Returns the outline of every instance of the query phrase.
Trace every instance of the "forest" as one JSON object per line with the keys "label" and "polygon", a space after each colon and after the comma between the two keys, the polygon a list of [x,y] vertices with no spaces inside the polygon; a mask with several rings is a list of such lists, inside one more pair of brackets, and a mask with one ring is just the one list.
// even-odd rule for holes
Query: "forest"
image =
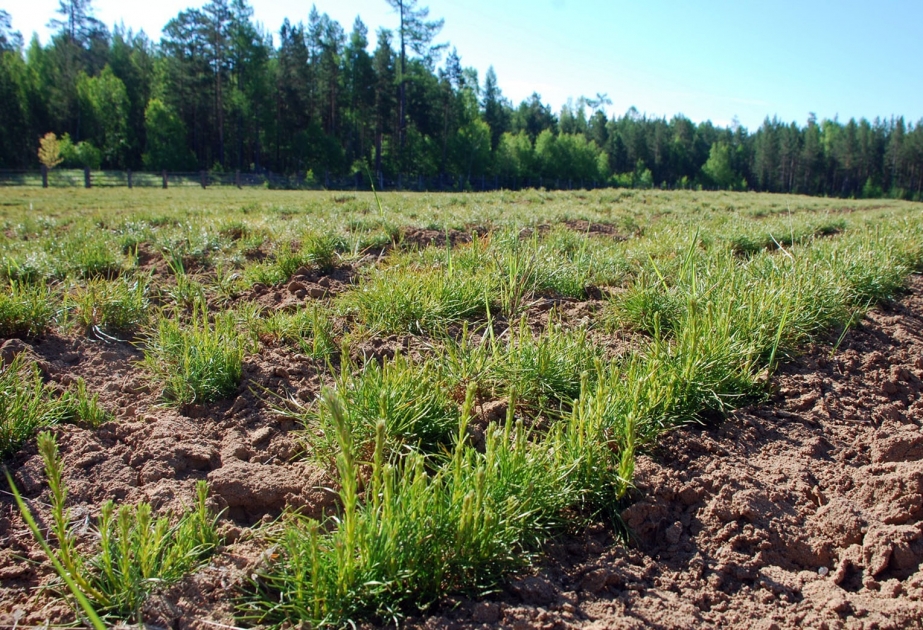
{"label": "forest", "polygon": [[63,168],[234,171],[341,176],[376,173],[389,178],[449,178],[453,182],[489,179],[503,186],[606,186],[748,190],[848,197],[923,198],[923,123],[895,117],[841,121],[809,116],[803,124],[767,117],[758,130],[693,121],[679,113],[671,118],[649,116],[632,108],[621,115],[607,115],[608,95],[573,99],[556,112],[536,93],[517,105],[505,97],[492,67],[481,80],[476,69],[464,66],[459,52],[438,38],[443,24],[415,0],[384,0],[394,8],[394,24],[378,28],[375,48],[370,45],[369,28],[358,16],[349,30],[314,6],[304,20],[286,21],[273,33],[256,23],[248,0],[218,0],[180,12],[165,25],[160,42],[122,25],[110,30],[94,16],[91,0],[61,0],[49,23],[55,34],[45,46],[35,37],[27,44],[6,11],[0,10],[0,169],[38,169],[39,139],[51,132],[57,135]]}

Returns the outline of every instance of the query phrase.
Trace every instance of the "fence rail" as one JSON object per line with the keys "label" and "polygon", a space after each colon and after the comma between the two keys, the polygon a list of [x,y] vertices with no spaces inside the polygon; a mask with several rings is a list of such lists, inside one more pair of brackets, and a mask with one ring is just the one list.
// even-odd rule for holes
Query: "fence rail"
{"label": "fence rail", "polygon": [[[315,190],[368,191],[373,187],[367,175],[360,174],[344,177],[325,176],[309,179],[303,176],[270,173],[248,173],[242,172],[220,173],[204,171],[194,172],[145,172],[78,169],[43,169],[39,170],[0,170],[0,187],[89,188],[146,188],[223,187]],[[444,191],[480,191],[540,188],[561,190],[574,189],[593,189],[601,187],[596,181],[484,176],[471,177],[456,175],[443,175],[431,177],[385,176],[381,172],[373,175],[375,188],[380,191],[393,190],[429,192]]]}

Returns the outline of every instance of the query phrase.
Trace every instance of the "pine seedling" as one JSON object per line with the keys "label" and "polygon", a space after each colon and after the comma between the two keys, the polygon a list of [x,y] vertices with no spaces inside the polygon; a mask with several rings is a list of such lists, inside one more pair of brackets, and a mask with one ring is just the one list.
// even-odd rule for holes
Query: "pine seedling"
{"label": "pine seedling", "polygon": [[126,505],[116,510],[111,500],[103,505],[98,525],[99,551],[94,557],[81,551],[69,511],[66,507],[67,489],[62,478],[62,465],[55,439],[51,433],[43,432],[38,436],[38,445],[44,464],[51,495],[51,533],[57,543],[57,549],[51,548],[36,525],[34,518],[7,473],[7,477],[22,515],[79,606],[96,628],[104,628],[100,615],[140,621],[141,606],[154,591],[177,582],[205,560],[219,542],[215,527],[216,517],[211,515],[206,505],[207,483],[201,480],[197,485],[196,506],[171,526],[168,516],[153,518],[150,504]]}

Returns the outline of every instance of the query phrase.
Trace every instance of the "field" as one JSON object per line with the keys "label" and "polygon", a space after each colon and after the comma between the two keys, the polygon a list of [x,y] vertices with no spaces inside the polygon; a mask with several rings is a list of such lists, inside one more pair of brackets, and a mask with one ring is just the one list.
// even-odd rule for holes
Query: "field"
{"label": "field", "polygon": [[0,626],[147,624],[151,627],[588,627],[909,627],[923,619],[923,232],[920,204],[752,194],[616,190],[432,195],[219,190],[7,190],[0,200],[0,450],[12,484],[0,497]]}

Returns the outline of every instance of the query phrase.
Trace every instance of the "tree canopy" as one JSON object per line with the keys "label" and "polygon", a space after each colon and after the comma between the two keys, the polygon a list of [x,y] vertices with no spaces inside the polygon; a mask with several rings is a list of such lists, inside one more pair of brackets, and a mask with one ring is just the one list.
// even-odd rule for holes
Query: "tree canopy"
{"label": "tree canopy", "polygon": [[181,11],[165,25],[160,42],[121,26],[110,32],[94,15],[91,0],[61,0],[49,23],[55,33],[44,47],[35,39],[25,45],[6,11],[0,10],[0,168],[36,168],[40,140],[52,132],[59,140],[64,164],[98,165],[107,168],[270,170],[290,174],[311,171],[339,177],[369,170],[391,178],[448,177],[453,181],[495,177],[509,185],[616,185],[737,189],[843,196],[891,196],[920,199],[923,194],[923,124],[899,117],[821,121],[811,114],[803,124],[768,118],[753,131],[736,124],[722,127],[677,115],[670,119],[646,116],[634,109],[610,116],[611,99],[605,94],[573,99],[556,112],[535,93],[516,105],[504,96],[498,74],[490,66],[482,82],[457,51],[438,39],[443,23],[415,0],[384,0],[394,11],[394,23],[378,28],[376,48],[370,48],[369,28],[359,17],[348,30],[314,5],[302,20],[287,20],[273,33],[254,22],[249,0],[211,0],[202,6]]}

